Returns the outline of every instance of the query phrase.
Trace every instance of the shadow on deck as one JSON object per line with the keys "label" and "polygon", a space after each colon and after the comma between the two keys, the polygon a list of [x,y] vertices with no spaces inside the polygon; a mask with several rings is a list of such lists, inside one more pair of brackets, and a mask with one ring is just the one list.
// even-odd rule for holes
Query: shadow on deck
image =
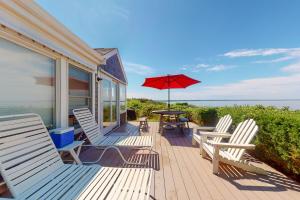
{"label": "shadow on deck", "polygon": [[[191,145],[191,134],[193,130],[197,125],[193,124],[189,130],[186,129],[184,135],[173,130],[168,131],[163,137],[158,132],[158,122],[149,122],[149,130],[141,130],[141,135],[152,135],[154,138],[154,149],[156,153],[149,154],[145,150],[133,151],[126,149],[121,150],[130,162],[144,161],[150,157],[150,162],[145,166],[131,165],[127,165],[122,162],[120,156],[114,151],[110,149],[99,163],[104,166],[131,167],[150,167],[154,169],[153,181],[151,191],[151,195],[153,199],[250,199],[259,199],[263,200],[268,199],[283,199],[290,200],[295,199],[300,199],[300,184],[282,174],[274,169],[250,156],[246,155],[249,160],[268,171],[267,175],[260,175],[244,171],[240,169],[224,164],[220,164],[220,174],[217,176],[212,174],[212,166],[210,158],[204,159],[199,155],[199,149]],[[130,122],[114,131],[111,135],[139,135],[138,126],[136,122]],[[80,156],[82,160],[92,160],[97,159],[101,151],[95,150],[87,149]]]}

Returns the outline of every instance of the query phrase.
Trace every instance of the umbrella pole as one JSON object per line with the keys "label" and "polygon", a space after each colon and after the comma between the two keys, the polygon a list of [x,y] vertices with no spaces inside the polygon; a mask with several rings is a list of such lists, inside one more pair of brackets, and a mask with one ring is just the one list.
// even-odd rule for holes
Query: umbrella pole
{"label": "umbrella pole", "polygon": [[170,89],[168,89],[168,109],[170,112]]}
{"label": "umbrella pole", "polygon": [[170,85],[169,74],[167,75],[168,77],[168,111],[170,111]]}

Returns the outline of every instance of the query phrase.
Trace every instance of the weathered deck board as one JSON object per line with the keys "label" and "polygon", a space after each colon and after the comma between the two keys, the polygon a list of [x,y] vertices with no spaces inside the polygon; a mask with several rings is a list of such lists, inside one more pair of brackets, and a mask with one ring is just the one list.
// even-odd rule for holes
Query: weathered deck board
{"label": "weathered deck board", "polygon": [[[221,165],[221,173],[217,176],[212,174],[212,165],[210,159],[203,159],[199,153],[199,149],[191,145],[191,138],[187,129],[184,138],[177,133],[169,131],[165,136],[161,136],[158,132],[158,122],[149,122],[150,129],[141,131],[141,135],[153,135],[155,143],[154,148],[158,155],[152,155],[150,163],[148,167],[153,167],[155,171],[152,184],[151,195],[154,199],[179,199],[177,200],[186,199],[229,199],[244,200],[248,199],[275,200],[279,199],[292,200],[300,199],[300,184],[288,178],[265,164],[261,163],[259,165],[268,170],[268,176],[254,174],[240,170],[227,165]],[[116,152],[109,151],[100,162],[101,165],[108,166],[137,167],[141,166],[127,166],[122,163]],[[125,131],[130,135],[135,135],[139,133],[137,127],[138,123],[131,122],[117,130],[113,134],[118,134]],[[146,152],[131,152],[127,150],[123,150],[128,158],[133,161],[145,157]],[[85,160],[96,157],[96,150],[88,150],[82,153],[81,158]],[[196,126],[195,124],[191,124],[190,133]]]}
{"label": "weathered deck board", "polygon": [[[227,165],[221,165],[221,173],[217,176],[212,174],[212,165],[210,159],[203,159],[199,153],[199,149],[191,145],[191,133],[197,125],[191,123],[191,129],[186,131],[185,137],[174,131],[169,131],[165,136],[161,136],[158,132],[158,122],[149,122],[149,129],[141,132],[142,135],[153,135],[155,141],[154,146],[156,153],[151,155],[151,160],[147,167],[153,167],[154,173],[151,191],[150,190],[152,199],[176,199],[180,200],[191,199],[213,200],[217,199],[250,200],[254,199],[265,200],[300,200],[300,184],[287,177],[281,173],[263,163],[257,163],[262,167],[268,171],[268,176],[254,174],[237,169]],[[99,163],[104,166],[131,167],[142,167],[140,166],[129,166],[124,164],[117,153],[113,150],[109,150]],[[138,124],[135,122],[130,122],[116,130],[111,134],[135,135],[139,135]],[[131,161],[146,160],[147,151],[131,151],[123,149],[125,156]],[[82,160],[90,161],[97,159],[102,151],[94,148],[84,150],[80,156]]]}

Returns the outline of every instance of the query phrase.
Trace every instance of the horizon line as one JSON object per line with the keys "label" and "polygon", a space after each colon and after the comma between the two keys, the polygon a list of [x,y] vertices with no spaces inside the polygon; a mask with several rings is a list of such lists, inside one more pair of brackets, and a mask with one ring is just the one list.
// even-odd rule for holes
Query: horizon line
{"label": "horizon line", "polygon": [[[300,101],[300,99],[194,99],[190,100],[170,100],[171,102],[178,101]],[[153,100],[156,101],[166,101],[166,102],[169,100]]]}

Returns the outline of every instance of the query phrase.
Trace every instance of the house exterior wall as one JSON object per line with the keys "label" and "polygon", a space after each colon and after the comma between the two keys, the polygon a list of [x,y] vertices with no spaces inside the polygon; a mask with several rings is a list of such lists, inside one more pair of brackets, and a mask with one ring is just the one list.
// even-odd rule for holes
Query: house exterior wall
{"label": "house exterior wall", "polygon": [[119,60],[119,56],[116,54],[108,58],[107,57],[106,64],[100,65],[100,68],[106,72],[111,75],[118,80],[119,80],[124,83],[126,83],[127,82],[125,77],[124,74],[124,73],[121,69],[121,64]]}
{"label": "house exterior wall", "polygon": [[98,53],[69,31],[33,1],[29,0],[27,1],[12,0],[8,1],[0,1],[0,38],[4,39],[11,42],[31,50],[37,53],[48,57],[56,61],[56,70],[55,75],[56,79],[55,92],[55,113],[56,127],[68,127],[68,109],[69,93],[68,73],[69,63],[79,68],[92,74],[92,110],[94,113],[95,109],[96,95],[95,78],[97,71],[97,66],[104,63],[105,61],[102,55]]}
{"label": "house exterior wall", "polygon": [[[4,39],[27,49],[55,60],[55,119],[56,127],[62,127],[64,128],[69,126],[69,64],[92,74],[92,82],[91,86],[92,98],[92,103],[91,110],[95,116],[95,118],[100,125],[103,124],[103,104],[101,95],[101,81],[96,81],[97,76],[108,78],[117,84],[117,119],[116,126],[126,122],[126,112],[121,112],[120,108],[119,89],[121,84],[126,87],[127,83],[126,75],[123,68],[117,48],[105,55],[98,52],[91,48],[51,16],[32,0],[22,1],[16,0],[0,1],[0,38]],[[105,66],[102,70],[98,70],[98,66]],[[118,66],[115,69],[114,65]],[[106,65],[106,59],[108,62]]]}

